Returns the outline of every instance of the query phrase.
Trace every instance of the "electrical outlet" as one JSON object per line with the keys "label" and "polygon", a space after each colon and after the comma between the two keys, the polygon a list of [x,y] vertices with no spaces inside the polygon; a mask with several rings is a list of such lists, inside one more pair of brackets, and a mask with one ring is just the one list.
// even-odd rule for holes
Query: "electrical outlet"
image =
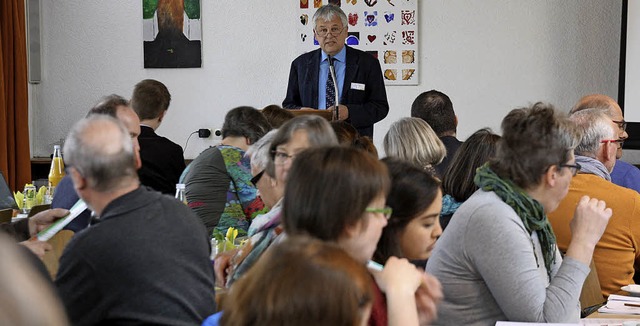
{"label": "electrical outlet", "polygon": [[209,138],[211,135],[211,130],[209,129],[199,129],[198,132],[198,137],[201,138]]}

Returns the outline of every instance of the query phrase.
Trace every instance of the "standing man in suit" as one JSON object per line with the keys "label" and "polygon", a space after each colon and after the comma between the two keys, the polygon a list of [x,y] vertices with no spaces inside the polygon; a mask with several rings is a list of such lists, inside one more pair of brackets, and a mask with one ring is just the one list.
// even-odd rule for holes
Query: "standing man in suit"
{"label": "standing man in suit", "polygon": [[335,98],[334,83],[329,74],[330,58],[332,59],[336,74],[339,103],[338,108],[339,120],[345,120],[353,125],[362,136],[373,137],[373,125],[387,116],[389,109],[383,77],[379,61],[371,55],[345,45],[345,41],[348,35],[348,23],[346,15],[338,6],[330,4],[320,7],[313,16],[314,30],[314,36],[320,45],[320,49],[301,55],[293,61],[290,72],[288,88],[283,107],[290,109],[306,109],[335,110]]}
{"label": "standing man in suit", "polygon": [[157,80],[145,79],[135,85],[130,103],[132,108],[137,114],[140,120],[141,133],[138,139],[140,146],[140,155],[142,162],[142,167],[137,171],[141,183],[163,193],[173,195],[180,176],[185,167],[182,147],[168,139],[156,134],[155,130],[159,127],[167,112],[171,100],[171,96],[166,86]]}

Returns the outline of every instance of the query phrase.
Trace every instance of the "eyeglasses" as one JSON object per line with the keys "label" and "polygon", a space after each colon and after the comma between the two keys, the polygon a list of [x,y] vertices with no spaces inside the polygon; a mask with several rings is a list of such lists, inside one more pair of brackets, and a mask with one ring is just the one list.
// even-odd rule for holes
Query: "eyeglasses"
{"label": "eyeglasses", "polygon": [[265,171],[266,170],[263,170],[251,178],[250,182],[256,187],[257,187],[257,183],[259,182]]}
{"label": "eyeglasses", "polygon": [[275,150],[271,152],[274,160],[275,165],[281,165],[285,164],[287,160],[291,160],[296,156],[294,155],[289,155],[288,153],[280,151]]}
{"label": "eyeglasses", "polygon": [[575,165],[569,164],[561,164],[557,165],[560,167],[564,167],[568,168],[572,170],[572,175],[575,176],[581,169],[581,165],[577,163],[573,164]]}
{"label": "eyeglasses", "polygon": [[619,144],[620,148],[621,147],[624,141],[623,139],[618,139],[612,140],[614,139],[610,139],[608,140],[601,140],[600,144],[601,143],[615,143]]}
{"label": "eyeglasses", "polygon": [[393,211],[391,207],[386,206],[383,208],[367,208],[366,207],[365,212],[376,213],[382,213],[385,218],[385,219],[389,220],[391,216]]}
{"label": "eyeglasses", "polygon": [[314,29],[315,33],[320,37],[326,37],[329,33],[335,36],[339,35],[345,28],[346,27],[339,28],[341,27],[334,26],[329,29],[325,28],[318,29]]}
{"label": "eyeglasses", "polygon": [[623,120],[620,121],[612,120],[612,122],[616,123],[620,129],[624,131],[625,129],[626,131],[627,123],[627,122]]}

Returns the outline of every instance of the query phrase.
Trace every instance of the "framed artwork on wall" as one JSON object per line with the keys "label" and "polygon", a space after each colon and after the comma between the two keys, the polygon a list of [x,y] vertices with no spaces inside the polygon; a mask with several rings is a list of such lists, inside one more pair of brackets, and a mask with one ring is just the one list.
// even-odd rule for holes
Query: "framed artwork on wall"
{"label": "framed artwork on wall", "polygon": [[202,63],[201,46],[201,30],[200,0],[142,0],[143,16],[144,68],[200,68]]}

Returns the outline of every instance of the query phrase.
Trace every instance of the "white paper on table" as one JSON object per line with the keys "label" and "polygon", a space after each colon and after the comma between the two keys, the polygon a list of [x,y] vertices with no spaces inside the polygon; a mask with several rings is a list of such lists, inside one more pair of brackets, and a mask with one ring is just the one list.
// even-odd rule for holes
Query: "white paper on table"
{"label": "white paper on table", "polygon": [[37,234],[37,239],[40,241],[47,241],[83,212],[87,207],[86,203],[80,198],[71,208],[69,211],[69,214],[52,224],[51,226]]}
{"label": "white paper on table", "polygon": [[635,325],[634,322],[640,324],[640,318],[639,320],[629,319],[611,319],[591,318],[586,318],[581,320],[581,325],[587,325],[610,326],[623,326],[629,324]]}
{"label": "white paper on table", "polygon": [[608,297],[608,301],[624,301],[634,303],[640,303],[640,297],[627,296],[612,294]]}
{"label": "white paper on table", "polygon": [[578,326],[581,324],[563,323],[547,323],[527,322],[519,322],[503,321],[499,321],[494,325],[499,326],[514,326],[531,325],[550,326],[548,325],[555,326]]}
{"label": "white paper on table", "polygon": [[598,309],[598,312],[602,313],[623,314],[640,315],[640,307],[633,307],[625,306],[626,301],[615,301],[609,300],[605,305]]}

